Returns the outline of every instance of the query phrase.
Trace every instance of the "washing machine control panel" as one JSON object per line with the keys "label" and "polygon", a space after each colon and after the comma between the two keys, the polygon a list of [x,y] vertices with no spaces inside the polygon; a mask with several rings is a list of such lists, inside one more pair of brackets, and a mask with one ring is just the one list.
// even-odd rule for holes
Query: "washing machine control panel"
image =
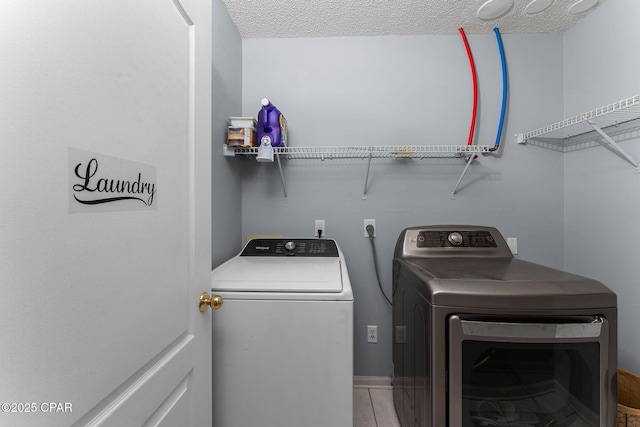
{"label": "washing machine control panel", "polygon": [[339,257],[337,245],[335,241],[330,239],[290,239],[270,238],[268,239],[253,239],[247,243],[240,256],[291,256],[314,257]]}

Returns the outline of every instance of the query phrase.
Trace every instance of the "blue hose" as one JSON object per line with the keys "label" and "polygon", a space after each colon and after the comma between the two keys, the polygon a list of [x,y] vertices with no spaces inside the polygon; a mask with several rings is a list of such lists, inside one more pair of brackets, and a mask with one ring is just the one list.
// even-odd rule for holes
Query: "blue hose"
{"label": "blue hose", "polygon": [[494,28],[494,32],[496,36],[498,46],[500,54],[502,68],[503,84],[503,90],[501,111],[500,115],[499,124],[496,137],[495,146],[489,150],[491,151],[497,151],[499,148],[503,127],[506,110],[507,94],[507,76],[506,63],[504,49],[500,33],[498,28]]}

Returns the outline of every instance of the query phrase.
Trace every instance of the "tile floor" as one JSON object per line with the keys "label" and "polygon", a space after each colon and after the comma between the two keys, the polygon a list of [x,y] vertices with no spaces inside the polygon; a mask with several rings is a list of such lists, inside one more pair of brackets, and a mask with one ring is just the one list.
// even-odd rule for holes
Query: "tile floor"
{"label": "tile floor", "polygon": [[354,427],[400,427],[394,408],[391,383],[389,378],[369,377],[354,377]]}

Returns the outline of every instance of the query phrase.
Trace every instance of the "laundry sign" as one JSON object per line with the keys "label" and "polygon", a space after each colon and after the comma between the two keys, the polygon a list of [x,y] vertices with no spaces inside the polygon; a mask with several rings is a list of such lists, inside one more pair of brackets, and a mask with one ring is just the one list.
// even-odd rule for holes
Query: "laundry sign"
{"label": "laundry sign", "polygon": [[69,148],[69,211],[73,213],[78,212],[141,210],[156,209],[156,197],[157,187],[155,166],[77,149]]}

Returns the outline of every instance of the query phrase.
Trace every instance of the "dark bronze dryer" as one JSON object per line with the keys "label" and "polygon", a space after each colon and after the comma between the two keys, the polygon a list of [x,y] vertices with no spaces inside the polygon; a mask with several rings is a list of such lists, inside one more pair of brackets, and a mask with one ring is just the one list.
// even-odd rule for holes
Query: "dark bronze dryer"
{"label": "dark bronze dryer", "polygon": [[512,427],[609,427],[615,425],[616,409],[615,383],[617,364],[617,320],[616,295],[601,282],[514,258],[505,240],[496,228],[475,226],[425,226],[405,229],[398,238],[393,264],[393,324],[394,402],[402,427]]}

